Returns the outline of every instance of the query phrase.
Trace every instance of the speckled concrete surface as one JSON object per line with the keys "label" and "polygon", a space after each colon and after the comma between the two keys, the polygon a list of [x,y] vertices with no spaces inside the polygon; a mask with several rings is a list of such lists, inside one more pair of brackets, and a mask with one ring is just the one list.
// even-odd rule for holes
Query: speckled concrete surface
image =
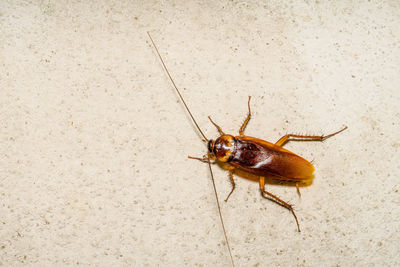
{"label": "speckled concrete surface", "polygon": [[[187,155],[201,156],[206,149],[167,78],[146,34],[150,30],[185,98],[206,135],[215,138],[218,134],[206,118],[209,114],[228,132],[236,133],[246,113],[247,95],[253,96],[252,107],[254,115],[245,134],[275,141],[285,133],[330,133],[348,124],[347,131],[323,143],[288,143],[287,148],[315,162],[316,171],[313,185],[301,188],[302,198],[298,197],[294,186],[270,185],[267,189],[295,205],[303,232],[297,233],[293,217],[286,210],[260,197],[257,183],[236,177],[237,188],[228,203],[220,203],[236,266],[399,266],[400,212],[399,176],[400,88],[400,3],[396,1],[346,1],[301,3],[297,1],[171,1],[1,1],[0,9],[0,265],[9,266],[27,265],[46,266],[76,265],[91,266],[230,266],[229,257],[225,246],[207,165],[187,159]],[[230,184],[225,171],[214,165],[217,186],[221,199],[230,191]]]}

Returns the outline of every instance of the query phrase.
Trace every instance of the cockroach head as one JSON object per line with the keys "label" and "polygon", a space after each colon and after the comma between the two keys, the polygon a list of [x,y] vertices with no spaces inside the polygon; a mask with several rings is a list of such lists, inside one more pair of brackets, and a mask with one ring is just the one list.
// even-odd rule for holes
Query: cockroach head
{"label": "cockroach head", "polygon": [[212,151],[216,157],[218,161],[223,162],[227,162],[231,161],[234,155],[236,147],[236,141],[233,135],[223,135],[219,137],[218,137],[215,142],[213,140],[212,145]]}

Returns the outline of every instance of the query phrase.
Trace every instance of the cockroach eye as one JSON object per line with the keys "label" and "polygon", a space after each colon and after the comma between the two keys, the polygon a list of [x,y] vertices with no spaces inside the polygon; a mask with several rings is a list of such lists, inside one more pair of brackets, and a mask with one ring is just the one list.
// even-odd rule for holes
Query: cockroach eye
{"label": "cockroach eye", "polygon": [[208,151],[211,153],[213,153],[214,141],[215,140],[209,140],[208,145]]}

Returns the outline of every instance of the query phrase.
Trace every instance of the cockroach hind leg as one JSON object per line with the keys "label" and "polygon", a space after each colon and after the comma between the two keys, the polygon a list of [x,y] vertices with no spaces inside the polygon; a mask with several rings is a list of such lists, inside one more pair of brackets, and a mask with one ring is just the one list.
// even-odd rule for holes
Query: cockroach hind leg
{"label": "cockroach hind leg", "polygon": [[[271,193],[265,190],[265,179],[264,177],[260,177],[259,183],[261,192],[261,195],[265,198],[274,202],[286,208],[291,212],[295,219],[297,225],[298,231],[299,232],[301,232],[299,224],[297,217],[295,213],[292,205],[282,200],[278,197]],[[268,197],[264,196],[267,195]]]}
{"label": "cockroach hind leg", "polygon": [[274,144],[278,146],[282,146],[285,144],[289,141],[323,141],[331,137],[340,133],[348,128],[346,125],[345,127],[338,131],[331,134],[325,136],[323,135],[318,136],[308,135],[288,134],[280,138],[280,139]]}
{"label": "cockroach hind leg", "polygon": [[344,126],[341,130],[338,131],[328,135],[324,136],[322,136],[322,140],[320,141],[323,141],[340,133],[344,131],[348,128],[348,126]]}

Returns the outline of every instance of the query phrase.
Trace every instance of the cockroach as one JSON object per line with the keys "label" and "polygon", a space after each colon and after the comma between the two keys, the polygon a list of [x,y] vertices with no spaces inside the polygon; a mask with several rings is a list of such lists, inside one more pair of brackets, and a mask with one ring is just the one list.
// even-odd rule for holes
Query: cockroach
{"label": "cockroach", "polygon": [[323,141],[346,130],[348,126],[344,126],[341,130],[325,136],[289,134],[283,136],[275,144],[261,139],[244,135],[244,131],[251,118],[251,113],[250,104],[251,96],[249,96],[247,104],[248,108],[248,114],[240,128],[238,136],[227,134],[208,116],[209,120],[217,129],[220,135],[216,140],[208,139],[200,128],[193,116],[168,70],[149,32],[147,33],[168,76],[192,120],[207,144],[208,153],[201,158],[188,156],[189,158],[198,160],[208,163],[215,193],[219,215],[225,239],[233,267],[234,265],[233,258],[226,232],[222,216],[211,165],[211,161],[223,163],[228,165],[229,178],[232,184],[232,188],[225,201],[227,201],[235,189],[235,182],[233,176],[234,170],[239,170],[259,177],[259,188],[262,196],[288,209],[294,217],[297,227],[298,232],[301,232],[298,220],[292,205],[273,194],[265,190],[265,177],[272,177],[275,179],[286,182],[295,182],[297,190],[300,196],[299,184],[311,180],[315,169],[311,162],[282,147],[289,141]]}

